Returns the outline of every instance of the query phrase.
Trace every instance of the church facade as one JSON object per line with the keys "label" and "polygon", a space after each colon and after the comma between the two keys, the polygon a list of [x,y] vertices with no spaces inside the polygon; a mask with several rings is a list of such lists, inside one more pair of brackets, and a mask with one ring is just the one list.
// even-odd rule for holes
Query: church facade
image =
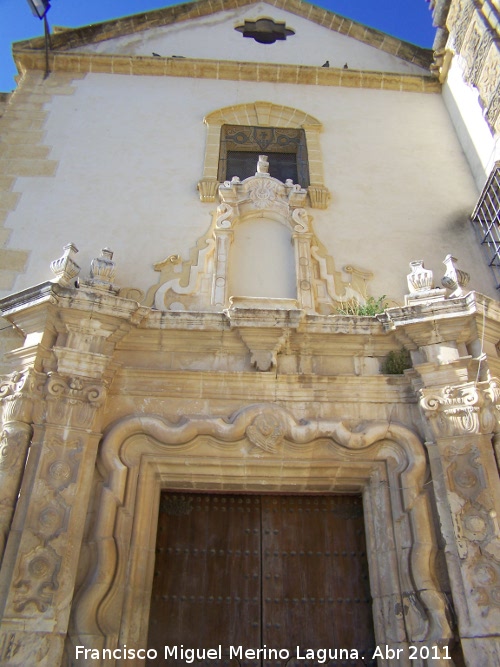
{"label": "church facade", "polygon": [[19,71],[18,88],[0,103],[1,340],[0,385],[0,664],[62,666],[191,664],[191,648],[199,665],[457,665],[493,667],[500,663],[500,433],[499,173],[500,91],[497,4],[467,0],[433,0],[436,45],[429,52],[299,0],[275,2],[198,1],[76,29],[55,30],[47,57],[42,39],[18,43],[12,48]]}

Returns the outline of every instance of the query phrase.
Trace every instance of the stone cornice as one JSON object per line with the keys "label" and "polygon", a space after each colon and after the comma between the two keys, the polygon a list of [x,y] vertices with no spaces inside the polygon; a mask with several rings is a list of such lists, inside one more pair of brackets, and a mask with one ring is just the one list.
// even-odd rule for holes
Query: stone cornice
{"label": "stone cornice", "polygon": [[49,281],[37,285],[12,294],[0,300],[0,315],[5,316],[13,313],[19,310],[22,310],[24,306],[32,306],[38,303],[43,303],[50,299],[54,293],[53,289],[54,285]]}
{"label": "stone cornice", "polygon": [[[48,281],[0,299],[0,314],[26,335],[38,329],[38,314],[46,303],[61,313],[65,311],[68,316],[59,315],[59,322],[65,322],[71,311],[76,311],[75,317],[81,317],[81,313],[92,312],[93,316],[99,316],[103,321],[120,320],[134,328],[156,330],[181,329],[209,331],[229,330],[238,324],[231,321],[232,315],[231,309],[219,312],[191,311],[161,311],[140,305],[134,300],[96,290],[84,284],[79,288],[64,287],[56,283]],[[446,338],[456,340],[457,327],[469,327],[472,320],[492,339],[500,338],[500,303],[476,292],[471,292],[462,297],[426,304],[391,308],[374,317],[304,314],[297,323],[297,331],[302,333],[376,336],[385,337],[387,333],[419,327],[426,330],[438,322]],[[258,326],[267,326],[263,320]],[[96,312],[96,302],[100,306]]]}
{"label": "stone cornice", "polygon": [[471,292],[462,297],[444,300],[439,302],[388,309],[378,318],[387,330],[402,331],[408,336],[415,339],[417,345],[423,341],[432,342],[451,340],[458,342],[468,342],[472,336],[477,335],[477,330],[484,331],[492,338],[497,340],[500,335],[500,304],[496,301],[476,292]]}
{"label": "stone cornice", "polygon": [[[190,2],[74,29],[65,30],[51,36],[52,48],[57,51],[75,49],[84,45],[96,43],[118,37],[214,14],[221,11],[231,10],[249,5],[255,4],[255,0],[218,0],[217,4],[211,0],[199,0]],[[275,6],[338,33],[349,36],[357,40],[425,68],[430,66],[432,59],[432,52],[389,35],[334,13],[301,0],[266,0],[267,4]],[[42,37],[13,44],[14,53],[21,49],[44,49],[44,41]]]}
{"label": "stone cornice", "polygon": [[[51,72],[98,73],[107,73],[131,75],[164,76],[243,81],[251,81],[360,88],[366,88],[415,92],[436,93],[441,91],[441,86],[438,80],[430,75],[417,75],[296,65],[229,61],[189,58],[159,58],[143,56],[108,55],[77,52],[56,52],[52,51],[49,56],[49,68]],[[14,57],[18,70],[22,73],[29,70],[37,70],[44,71],[46,66],[44,51],[17,48],[14,52]]]}

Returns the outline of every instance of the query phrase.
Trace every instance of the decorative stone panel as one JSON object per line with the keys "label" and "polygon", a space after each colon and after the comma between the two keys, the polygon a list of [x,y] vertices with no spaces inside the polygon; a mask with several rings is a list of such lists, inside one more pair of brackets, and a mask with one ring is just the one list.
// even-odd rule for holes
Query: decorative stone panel
{"label": "decorative stone panel", "polygon": [[[247,220],[258,219],[277,221],[286,227],[291,233],[294,257],[297,307],[308,313],[320,312],[325,314],[335,312],[343,301],[353,300],[364,304],[367,294],[367,283],[373,274],[351,267],[345,267],[345,272],[352,274],[351,282],[345,282],[321,243],[314,234],[311,219],[306,209],[307,191],[289,180],[284,183],[270,176],[265,167],[257,168],[255,175],[242,181],[237,177],[220,185],[219,190],[220,203],[213,215],[212,225],[205,236],[198,240],[189,260],[182,263],[178,255],[172,255],[154,267],[160,274],[160,281],[148,290],[143,303],[148,306],[154,304],[158,310],[207,310],[220,311],[230,307],[230,297],[254,296],[246,294],[230,294],[228,280],[233,229]],[[270,114],[274,105],[266,105],[265,110]],[[261,304],[261,308],[274,309],[272,304],[267,307]]]}

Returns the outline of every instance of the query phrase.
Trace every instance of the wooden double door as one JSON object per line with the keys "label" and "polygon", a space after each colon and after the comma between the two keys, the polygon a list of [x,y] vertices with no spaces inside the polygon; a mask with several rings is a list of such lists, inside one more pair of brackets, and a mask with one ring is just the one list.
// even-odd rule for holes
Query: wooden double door
{"label": "wooden double door", "polygon": [[[324,665],[373,665],[374,637],[361,497],[357,496],[276,496],[163,493],[161,499],[148,644],[158,652],[158,659],[149,665],[224,665],[232,667],[272,667]],[[202,649],[216,650],[218,655],[203,653]],[[314,657],[307,658],[307,649],[314,650]],[[186,653],[186,649],[198,650],[198,654]],[[165,646],[169,647],[165,662]],[[332,653],[317,653],[325,649]]]}

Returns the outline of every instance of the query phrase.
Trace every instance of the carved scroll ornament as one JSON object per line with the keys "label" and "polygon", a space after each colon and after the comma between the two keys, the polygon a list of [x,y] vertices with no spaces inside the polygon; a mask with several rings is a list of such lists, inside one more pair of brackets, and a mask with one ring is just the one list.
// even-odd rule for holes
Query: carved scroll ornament
{"label": "carved scroll ornament", "polygon": [[37,612],[45,612],[52,603],[54,593],[59,586],[58,577],[62,559],[51,546],[43,546],[39,545],[22,557],[18,578],[14,582],[14,588],[16,592],[14,600],[14,610],[21,613],[26,607],[31,605]]}

